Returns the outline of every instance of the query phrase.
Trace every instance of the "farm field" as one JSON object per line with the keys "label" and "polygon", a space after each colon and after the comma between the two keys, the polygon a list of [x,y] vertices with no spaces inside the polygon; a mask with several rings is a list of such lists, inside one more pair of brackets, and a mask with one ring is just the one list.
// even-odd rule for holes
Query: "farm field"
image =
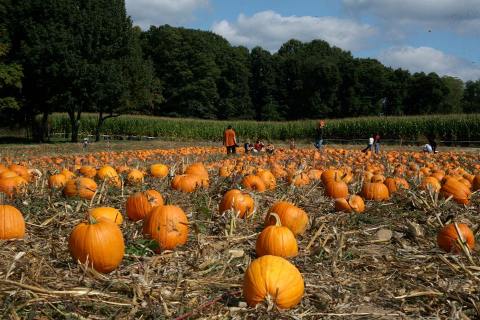
{"label": "farm field", "polygon": [[[63,318],[96,319],[390,319],[474,319],[480,317],[479,281],[480,271],[478,247],[473,245],[467,233],[461,235],[465,241],[450,241],[468,226],[476,238],[480,229],[479,207],[480,167],[478,152],[467,152],[449,149],[435,155],[416,152],[411,149],[385,150],[377,156],[360,152],[358,148],[328,148],[320,153],[305,144],[292,151],[280,145],[273,156],[267,154],[226,156],[222,147],[208,143],[144,141],[132,143],[112,142],[107,149],[104,143],[90,144],[88,152],[82,152],[79,144],[40,145],[11,147],[1,146],[0,190],[4,192],[3,203],[16,207],[23,214],[26,232],[22,240],[0,240],[0,312],[2,318],[53,319]],[[300,301],[289,308],[279,308],[284,294],[299,295],[299,286],[279,286],[285,282],[272,280],[270,296],[254,307],[249,296],[261,287],[261,277],[249,284],[256,288],[244,291],[244,279],[247,269],[257,257],[256,243],[267,222],[274,222],[268,212],[279,214],[281,223],[294,232],[299,254],[286,259],[297,268],[304,281],[304,292]],[[104,254],[100,242],[93,246],[97,259],[77,263],[68,249],[81,247],[68,242],[73,229],[88,217],[89,210],[99,207],[115,207],[124,219],[119,225],[96,218],[112,228],[119,228],[125,249],[124,254],[112,244]],[[156,214],[168,206],[177,206],[183,210],[188,221],[180,223],[177,216],[166,224],[174,224],[170,231],[178,246],[172,248],[161,238],[160,242],[150,239],[155,230],[148,227]],[[133,194],[153,189],[159,192],[165,205],[142,203],[144,218],[126,204]],[[241,189],[230,202],[250,196],[255,205],[222,211],[228,206],[219,206],[226,192],[232,189]],[[65,169],[79,177],[90,177],[95,183],[72,179],[69,184],[66,170],[58,180],[50,178]],[[453,229],[442,243],[443,249],[437,244],[437,233],[450,223]],[[120,254],[119,265],[105,267],[94,263]],[[282,201],[291,203],[295,216],[289,219],[277,203]],[[276,269],[268,274],[282,275],[282,279],[294,279],[294,272]],[[15,185],[5,183],[4,179],[17,179]],[[12,171],[22,178],[6,178]],[[279,240],[270,245],[286,245],[285,240]],[[12,164],[20,164],[31,171],[27,171]],[[118,212],[112,218],[120,223]],[[349,197],[358,194],[362,199]],[[266,265],[281,267],[272,262]],[[153,168],[151,164],[165,164]]]}

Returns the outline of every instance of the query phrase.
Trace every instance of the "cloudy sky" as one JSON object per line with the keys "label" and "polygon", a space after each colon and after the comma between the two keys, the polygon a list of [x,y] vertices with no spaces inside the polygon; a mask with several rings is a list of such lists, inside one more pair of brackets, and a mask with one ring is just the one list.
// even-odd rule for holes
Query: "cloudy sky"
{"label": "cloudy sky", "polygon": [[351,51],[354,56],[376,58],[387,65],[415,71],[436,72],[442,75],[456,76],[464,80],[480,80],[480,0],[235,0],[127,0],[127,11],[135,23],[145,29],[152,25],[167,24],[212,31],[223,36],[234,45],[241,45],[251,48],[259,46],[274,52],[286,41],[292,38],[307,41],[314,39],[322,39],[342,49]]}

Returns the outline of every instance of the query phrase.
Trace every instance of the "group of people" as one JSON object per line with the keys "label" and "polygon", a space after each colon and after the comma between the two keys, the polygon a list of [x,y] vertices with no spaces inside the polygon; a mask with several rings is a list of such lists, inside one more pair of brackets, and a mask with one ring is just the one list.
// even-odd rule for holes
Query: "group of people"
{"label": "group of people", "polygon": [[[244,147],[245,153],[252,153],[265,152],[273,154],[276,148],[270,142],[266,145],[259,139],[257,139],[254,145],[248,141],[244,143]],[[236,147],[240,147],[237,143],[236,135],[231,125],[229,125],[224,133],[223,143],[227,150],[227,154],[236,153]],[[377,154],[380,152],[380,134],[376,133],[369,137],[367,146],[362,150],[363,154],[369,151],[374,152]],[[314,145],[317,149],[321,149],[324,145],[324,132],[325,122],[321,119],[317,125],[315,135],[315,141]],[[426,153],[437,153],[437,144],[433,136],[428,137],[428,143],[423,146],[422,150]],[[295,150],[295,143],[293,138],[290,143],[290,148]]]}
{"label": "group of people", "polygon": [[[249,140],[244,143],[244,149],[245,153],[253,153],[266,152],[270,154],[274,153],[275,149],[274,145],[270,142],[266,145],[258,138],[255,143],[256,144],[251,144]],[[236,154],[236,148],[239,147],[236,136],[237,135],[230,124],[224,132],[223,143],[227,150],[227,154]]]}

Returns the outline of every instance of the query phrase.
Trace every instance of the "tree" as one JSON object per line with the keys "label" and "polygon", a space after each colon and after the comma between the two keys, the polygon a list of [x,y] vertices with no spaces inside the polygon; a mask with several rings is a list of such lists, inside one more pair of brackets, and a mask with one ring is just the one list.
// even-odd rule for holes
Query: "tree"
{"label": "tree", "polygon": [[464,95],[462,101],[463,111],[467,113],[476,113],[480,112],[480,80],[475,81],[467,81],[465,86]]}
{"label": "tree", "polygon": [[437,74],[433,73],[426,74],[422,72],[420,73],[416,73],[412,76],[408,86],[408,93],[405,102],[405,113],[409,115],[418,114],[427,114],[438,113],[441,111],[439,107],[445,99],[448,94],[448,89]]}
{"label": "tree", "polygon": [[440,78],[448,90],[448,94],[446,96],[444,101],[439,108],[439,112],[446,114],[449,113],[462,113],[462,101],[464,90],[464,82],[460,79],[453,77],[447,76]]}

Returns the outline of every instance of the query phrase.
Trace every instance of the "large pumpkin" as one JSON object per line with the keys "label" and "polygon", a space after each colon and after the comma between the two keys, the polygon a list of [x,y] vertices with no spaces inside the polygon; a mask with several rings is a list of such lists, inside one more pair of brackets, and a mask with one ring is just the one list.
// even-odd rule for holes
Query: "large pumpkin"
{"label": "large pumpkin", "polygon": [[82,263],[86,263],[88,260],[88,265],[92,267],[97,271],[104,273],[110,272],[117,268],[123,259],[125,249],[123,236],[119,227],[113,222],[104,218],[100,218],[96,221],[93,217],[89,217],[89,221],[78,224],[73,230],[69,239],[69,247],[72,257]]}
{"label": "large pumpkin", "polygon": [[433,176],[430,176],[423,179],[419,187],[421,189],[426,190],[430,189],[436,192],[437,192],[441,189],[441,185],[439,181]]}
{"label": "large pumpkin", "polygon": [[448,178],[450,179],[446,179],[440,190],[440,192],[443,196],[447,198],[451,196],[456,203],[463,204],[468,204],[470,201],[471,190],[464,184],[457,180],[453,178]]}
{"label": "large pumpkin", "polygon": [[151,204],[146,194],[142,192],[138,192],[128,197],[126,204],[126,214],[130,220],[135,221],[141,220],[147,217],[152,208]]}
{"label": "large pumpkin", "polygon": [[91,178],[79,177],[81,178],[72,179],[67,182],[63,190],[64,196],[71,197],[78,196],[81,198],[91,200],[93,197],[97,188],[97,184]]}
{"label": "large pumpkin", "polygon": [[276,223],[275,218],[271,217],[270,213],[276,213],[280,218],[282,225],[289,228],[295,235],[302,234],[304,233],[307,227],[308,223],[308,217],[304,210],[297,207],[291,203],[284,201],[279,201],[272,206],[267,214],[265,221],[266,226],[270,225],[274,225]]}
{"label": "large pumpkin", "polygon": [[82,166],[79,170],[79,171],[84,177],[91,178],[95,177],[97,170],[92,166],[91,166],[85,165],[87,166]]}
{"label": "large pumpkin", "polygon": [[276,185],[276,179],[272,172],[268,170],[259,170],[259,171],[257,174],[258,177],[263,181],[266,188],[271,190],[275,189]]}
{"label": "large pumpkin", "polygon": [[[458,234],[453,223],[447,225],[438,233],[437,238],[437,242],[440,248],[447,252],[458,253],[462,250],[459,244],[457,239],[459,239]],[[469,248],[471,250],[474,248],[475,240],[472,230],[465,224],[457,223],[458,229],[463,241]]]}
{"label": "large pumpkin", "polygon": [[31,179],[31,176],[27,168],[21,165],[13,164],[9,166],[9,170],[13,171],[14,172],[19,176],[20,176],[26,180],[28,183]]}
{"label": "large pumpkin", "polygon": [[190,193],[203,186],[204,186],[207,180],[202,180],[202,177],[201,177],[197,175],[189,174],[185,174],[183,175],[179,175],[175,176],[172,180],[171,185],[173,189],[187,193]]}
{"label": "large pumpkin", "polygon": [[21,212],[16,208],[12,206],[8,205],[0,205],[0,239],[3,240],[16,239],[20,239],[24,237],[25,233],[25,224],[23,216]]}
{"label": "large pumpkin", "polygon": [[302,299],[304,292],[304,281],[302,276],[296,267],[284,258],[270,255],[266,255],[254,260],[250,264],[245,273],[243,285],[243,295],[248,305],[252,307],[265,300],[273,301],[280,309],[288,309],[298,304]]}
{"label": "large pumpkin", "polygon": [[227,210],[233,209],[240,218],[244,218],[245,216],[250,217],[253,213],[255,208],[254,201],[248,193],[244,193],[237,189],[233,189],[226,192],[223,197],[219,205],[219,213],[221,214]]}
{"label": "large pumpkin", "polygon": [[388,189],[386,185],[382,183],[370,183],[368,182],[363,185],[361,193],[364,198],[368,200],[372,200],[379,201],[387,200],[389,197],[389,193]]}
{"label": "large pumpkin", "polygon": [[189,229],[188,224],[188,220],[183,210],[179,207],[171,205],[154,207],[145,221],[144,220],[143,234],[149,238],[156,240],[161,250],[172,250],[178,246],[185,244],[188,238]]}
{"label": "large pumpkin", "polygon": [[257,258],[266,255],[272,255],[287,258],[298,256],[298,248],[295,236],[290,229],[281,225],[281,221],[277,214],[271,212],[271,216],[276,219],[276,224],[268,226],[261,232],[256,241],[256,250]]}
{"label": "large pumpkin", "polygon": [[347,184],[343,181],[342,180],[338,181],[330,180],[325,184],[325,193],[328,197],[335,198],[346,198],[348,195],[348,188]]}

